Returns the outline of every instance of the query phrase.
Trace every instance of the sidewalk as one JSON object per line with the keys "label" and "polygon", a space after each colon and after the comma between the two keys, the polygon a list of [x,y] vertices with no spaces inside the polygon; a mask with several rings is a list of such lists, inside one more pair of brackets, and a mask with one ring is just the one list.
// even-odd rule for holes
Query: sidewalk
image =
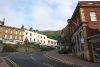
{"label": "sidewalk", "polygon": [[47,56],[50,58],[52,58],[60,61],[67,64],[72,64],[76,66],[77,67],[100,67],[100,64],[98,64],[86,61],[83,60],[75,57],[71,55],[61,54],[57,54],[59,53],[55,50],[53,51],[47,52],[46,55]]}
{"label": "sidewalk", "polygon": [[2,57],[0,57],[0,67],[10,67],[8,65]]}

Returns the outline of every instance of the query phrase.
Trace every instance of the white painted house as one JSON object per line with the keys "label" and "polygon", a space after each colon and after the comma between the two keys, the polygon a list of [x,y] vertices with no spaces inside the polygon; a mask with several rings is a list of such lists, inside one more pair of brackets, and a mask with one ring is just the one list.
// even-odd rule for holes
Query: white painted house
{"label": "white painted house", "polygon": [[57,40],[52,39],[48,38],[48,44],[46,45],[54,47],[57,46]]}
{"label": "white painted house", "polygon": [[57,40],[51,39],[46,37],[48,36],[44,35],[32,30],[25,29],[24,32],[23,36],[24,34],[23,38],[23,42],[24,42],[26,38],[27,38],[29,42],[42,45],[55,46],[57,45]]}

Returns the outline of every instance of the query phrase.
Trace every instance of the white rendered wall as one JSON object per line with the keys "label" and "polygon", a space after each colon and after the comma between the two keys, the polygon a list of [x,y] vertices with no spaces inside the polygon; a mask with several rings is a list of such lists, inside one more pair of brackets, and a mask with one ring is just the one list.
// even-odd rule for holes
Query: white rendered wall
{"label": "white rendered wall", "polygon": [[48,42],[49,40],[48,44],[49,46],[53,46],[53,47],[57,46],[57,40],[52,39],[48,38]]}
{"label": "white rendered wall", "polygon": [[[41,34],[37,32],[26,30],[24,30],[24,31],[23,35],[24,34],[23,38],[23,42],[24,42],[26,37],[27,37],[29,42],[31,42],[42,45],[55,46],[57,45],[57,40],[51,39],[46,37],[48,36]],[[47,42],[50,41],[50,43]],[[27,34],[26,35],[26,33],[27,33]],[[31,34],[31,35],[30,36],[30,34]],[[52,42],[53,42],[53,43],[52,44]]]}

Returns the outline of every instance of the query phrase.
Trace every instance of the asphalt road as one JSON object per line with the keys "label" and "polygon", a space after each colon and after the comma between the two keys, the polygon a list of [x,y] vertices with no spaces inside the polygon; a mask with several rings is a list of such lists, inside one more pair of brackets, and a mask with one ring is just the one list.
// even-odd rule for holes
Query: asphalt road
{"label": "asphalt road", "polygon": [[62,63],[53,59],[51,59],[47,58],[44,54],[46,54],[44,52],[40,52],[26,53],[20,53],[16,52],[12,52],[10,53],[4,53],[0,54],[0,56],[1,56],[5,57],[4,56],[8,57],[16,63],[21,67],[74,67],[72,66],[71,65]]}

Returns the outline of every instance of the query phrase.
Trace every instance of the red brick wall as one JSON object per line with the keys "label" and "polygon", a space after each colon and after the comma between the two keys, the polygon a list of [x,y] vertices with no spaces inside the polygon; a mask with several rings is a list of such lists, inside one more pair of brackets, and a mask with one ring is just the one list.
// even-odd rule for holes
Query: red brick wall
{"label": "red brick wall", "polygon": [[[84,9],[85,16],[86,22],[91,23],[100,23],[100,7],[83,7]],[[98,29],[92,29],[88,27],[87,28],[87,35],[89,36],[93,36],[99,34],[100,34],[100,30],[99,32]],[[91,21],[90,16],[90,12],[93,12],[91,11],[96,12],[97,20],[98,21]]]}
{"label": "red brick wall", "polygon": [[100,7],[83,7],[84,9],[85,17],[87,18],[85,18],[87,22],[92,22],[94,21],[91,21],[90,16],[90,14],[88,13],[92,12],[96,12],[97,20],[96,22],[100,21]]}

